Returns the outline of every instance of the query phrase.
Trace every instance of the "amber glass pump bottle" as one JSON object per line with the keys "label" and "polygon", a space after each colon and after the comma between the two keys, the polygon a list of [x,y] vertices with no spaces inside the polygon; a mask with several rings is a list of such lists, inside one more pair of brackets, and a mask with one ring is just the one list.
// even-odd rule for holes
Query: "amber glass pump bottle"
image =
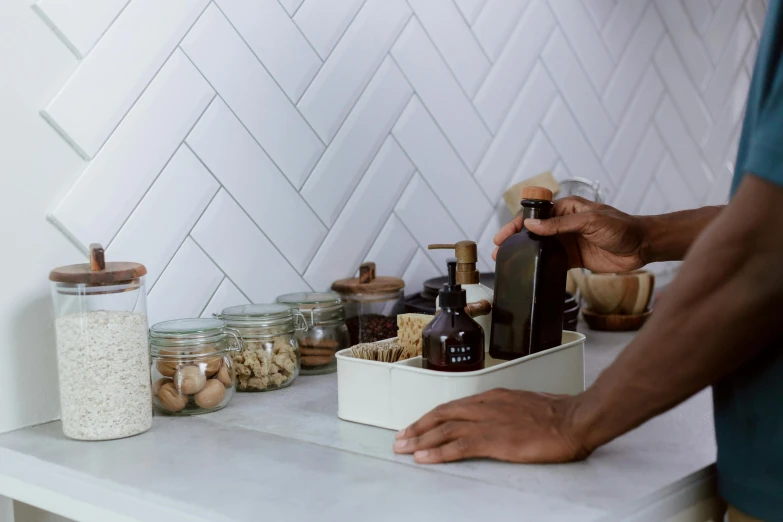
{"label": "amber glass pump bottle", "polygon": [[466,291],[456,282],[457,260],[449,260],[448,265],[449,279],[439,293],[440,311],[424,329],[422,335],[422,356],[423,368],[432,370],[450,372],[462,372],[480,370],[484,368],[484,334],[480,325],[464,310],[467,304]]}
{"label": "amber glass pump bottle", "polygon": [[[521,357],[561,345],[564,300],[568,262],[566,252],[557,238],[535,235],[523,227],[521,231],[507,238],[499,248],[496,261],[496,275],[492,323],[489,352],[492,358],[507,360]],[[553,207],[551,190],[541,187],[525,187],[522,193],[522,212],[524,219],[549,219]]]}

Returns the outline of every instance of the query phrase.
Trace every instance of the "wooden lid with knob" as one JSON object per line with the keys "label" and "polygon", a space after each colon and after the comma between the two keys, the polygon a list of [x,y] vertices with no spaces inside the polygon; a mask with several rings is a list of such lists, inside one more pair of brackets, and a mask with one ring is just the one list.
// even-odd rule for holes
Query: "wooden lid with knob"
{"label": "wooden lid with knob", "polygon": [[404,281],[400,278],[394,277],[376,277],[376,265],[372,262],[366,262],[360,266],[358,278],[349,278],[336,281],[332,284],[332,290],[344,295],[370,295],[385,294],[397,292],[403,289],[405,285]]}
{"label": "wooden lid with knob", "polygon": [[147,271],[144,265],[131,262],[105,262],[104,248],[99,244],[90,244],[90,263],[70,265],[57,268],[50,272],[49,281],[71,284],[104,285],[109,285],[132,281],[146,275]]}
{"label": "wooden lid with knob", "polygon": [[552,201],[553,197],[553,192],[549,189],[544,187],[534,186],[530,186],[528,187],[524,187],[521,194],[522,199],[548,201]]}

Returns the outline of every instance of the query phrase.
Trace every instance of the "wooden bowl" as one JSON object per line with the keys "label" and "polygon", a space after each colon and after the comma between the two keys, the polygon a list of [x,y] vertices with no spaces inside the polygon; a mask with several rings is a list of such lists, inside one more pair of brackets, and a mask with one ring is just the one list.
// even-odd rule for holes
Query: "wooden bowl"
{"label": "wooden bowl", "polygon": [[640,314],[629,315],[611,314],[599,314],[587,308],[582,308],[582,314],[584,319],[590,329],[601,331],[635,331],[641,328],[651,314],[653,310],[647,310]]}
{"label": "wooden bowl", "polygon": [[585,274],[579,284],[580,289],[587,306],[595,313],[604,314],[634,315],[641,314],[648,308],[655,284],[654,274],[644,270],[638,270],[633,272],[614,274]]}

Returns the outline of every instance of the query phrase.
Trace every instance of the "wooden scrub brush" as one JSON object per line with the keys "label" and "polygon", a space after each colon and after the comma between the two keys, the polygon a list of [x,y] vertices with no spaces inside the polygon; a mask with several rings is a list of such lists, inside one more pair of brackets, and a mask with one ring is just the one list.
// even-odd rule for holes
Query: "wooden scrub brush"
{"label": "wooden scrub brush", "polygon": [[391,363],[399,361],[403,353],[404,349],[402,345],[397,342],[397,338],[371,343],[361,343],[356,345],[351,348],[351,353],[354,358]]}

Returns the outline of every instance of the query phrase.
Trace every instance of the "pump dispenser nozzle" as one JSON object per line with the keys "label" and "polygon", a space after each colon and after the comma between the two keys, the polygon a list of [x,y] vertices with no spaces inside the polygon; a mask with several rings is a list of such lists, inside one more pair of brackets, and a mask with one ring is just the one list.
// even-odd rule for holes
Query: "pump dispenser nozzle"
{"label": "pump dispenser nozzle", "polygon": [[456,282],[459,284],[478,284],[480,281],[480,275],[476,267],[478,259],[476,242],[465,240],[452,244],[432,244],[427,247],[431,250],[442,249],[454,250],[456,257]]}
{"label": "pump dispenser nozzle", "polygon": [[457,260],[450,259],[447,263],[448,269],[448,282],[444,284],[439,293],[439,303],[442,308],[453,308],[464,309],[467,303],[466,291],[457,282]]}

